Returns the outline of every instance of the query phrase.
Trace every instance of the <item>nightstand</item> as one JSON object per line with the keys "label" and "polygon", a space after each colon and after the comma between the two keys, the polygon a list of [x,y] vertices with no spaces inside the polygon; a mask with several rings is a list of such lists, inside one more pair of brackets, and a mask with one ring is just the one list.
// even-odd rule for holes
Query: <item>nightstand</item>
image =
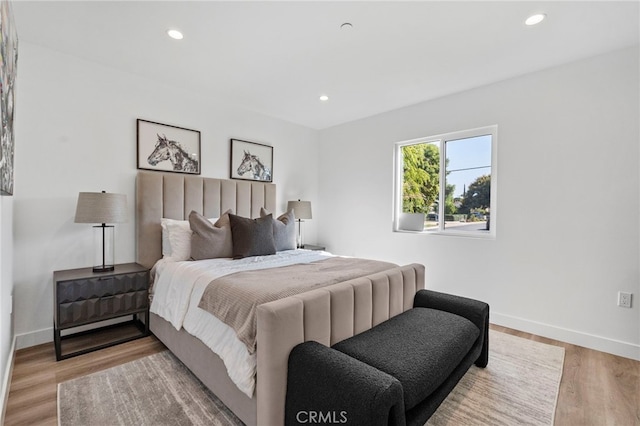
{"label": "nightstand", "polygon": [[300,247],[303,249],[309,250],[324,251],[326,248],[327,247],[315,245],[309,244],[304,244]]}
{"label": "nightstand", "polygon": [[[57,361],[149,335],[149,269],[135,263],[115,265],[114,271],[103,273],[96,273],[89,268],[55,271],[53,275],[54,287],[54,342]],[[68,353],[62,354],[62,342],[104,330],[130,327],[135,324],[136,333],[132,335],[119,336],[115,329],[115,339]],[[70,330],[63,336],[62,331],[129,315],[133,316],[133,320],[76,332]],[[144,313],[144,322],[137,316]]]}

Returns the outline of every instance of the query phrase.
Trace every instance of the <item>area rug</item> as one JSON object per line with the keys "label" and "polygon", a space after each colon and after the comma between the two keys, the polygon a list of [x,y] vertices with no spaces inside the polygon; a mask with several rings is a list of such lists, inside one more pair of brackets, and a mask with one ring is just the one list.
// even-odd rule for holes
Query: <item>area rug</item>
{"label": "area rug", "polygon": [[489,362],[484,370],[473,365],[426,424],[430,426],[461,425],[471,426],[490,425],[494,426],[529,425],[553,425],[558,393],[564,362],[564,348],[540,343],[491,330]]}
{"label": "area rug", "polygon": [[[105,425],[241,425],[241,421],[209,391],[177,360],[166,351],[133,362],[59,384],[58,389],[58,422],[60,426]],[[429,421],[427,426],[464,425],[552,425],[564,358],[564,349],[516,337],[495,331],[490,331],[490,359],[487,369],[472,367]]]}
{"label": "area rug", "polygon": [[215,426],[242,425],[241,421],[178,360],[168,350],[112,368],[58,384],[58,425],[63,426],[94,426],[127,425],[136,426],[187,425],[211,425]]}

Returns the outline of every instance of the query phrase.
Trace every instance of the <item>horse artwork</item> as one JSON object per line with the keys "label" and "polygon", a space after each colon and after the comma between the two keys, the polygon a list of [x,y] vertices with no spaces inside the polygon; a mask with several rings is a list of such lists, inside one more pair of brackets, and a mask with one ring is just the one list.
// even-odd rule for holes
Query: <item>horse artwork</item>
{"label": "horse artwork", "polygon": [[264,182],[273,182],[273,147],[269,145],[235,139],[230,139],[230,178]]}
{"label": "horse artwork", "polygon": [[138,169],[189,174],[201,174],[201,156],[200,131],[141,119],[137,119],[137,165]]}
{"label": "horse artwork", "polygon": [[184,150],[178,142],[170,140],[164,135],[157,134],[158,140],[152,153],[148,156],[147,161],[149,165],[154,166],[163,161],[170,161],[173,169],[175,171],[190,173],[197,173],[199,169],[197,160],[191,158],[188,153]]}
{"label": "horse artwork", "polygon": [[253,155],[248,151],[245,150],[241,163],[237,169],[237,173],[239,176],[243,176],[247,173],[251,173],[248,177],[254,180],[265,181],[271,181],[271,170],[262,163],[257,155]]}

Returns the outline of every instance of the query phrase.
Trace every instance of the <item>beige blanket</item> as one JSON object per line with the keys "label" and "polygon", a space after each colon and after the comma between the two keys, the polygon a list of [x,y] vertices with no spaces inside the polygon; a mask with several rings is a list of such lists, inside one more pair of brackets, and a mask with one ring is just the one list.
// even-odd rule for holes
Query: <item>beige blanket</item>
{"label": "beige blanket", "polygon": [[258,305],[326,286],[394,268],[398,265],[386,262],[353,258],[331,257],[331,258],[315,262],[268,269],[239,272],[215,279],[209,283],[198,306],[209,312],[235,330],[239,339],[246,345],[250,353],[254,353],[256,348],[256,334],[257,320],[256,309]]}

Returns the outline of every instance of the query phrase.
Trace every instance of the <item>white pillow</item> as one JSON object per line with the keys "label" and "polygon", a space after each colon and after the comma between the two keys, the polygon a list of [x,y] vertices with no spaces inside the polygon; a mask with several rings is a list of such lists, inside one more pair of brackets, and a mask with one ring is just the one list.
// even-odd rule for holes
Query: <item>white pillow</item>
{"label": "white pillow", "polygon": [[[180,261],[189,260],[191,256],[191,238],[192,232],[188,220],[178,220],[163,218],[161,219],[162,237],[162,250],[163,258],[175,261]],[[213,224],[220,218],[208,218]]]}
{"label": "white pillow", "polygon": [[162,252],[163,256],[167,257],[171,256],[172,252],[170,237],[169,224],[180,224],[181,222],[186,224],[189,230],[188,221],[175,220],[166,218],[161,218],[162,238]]}

